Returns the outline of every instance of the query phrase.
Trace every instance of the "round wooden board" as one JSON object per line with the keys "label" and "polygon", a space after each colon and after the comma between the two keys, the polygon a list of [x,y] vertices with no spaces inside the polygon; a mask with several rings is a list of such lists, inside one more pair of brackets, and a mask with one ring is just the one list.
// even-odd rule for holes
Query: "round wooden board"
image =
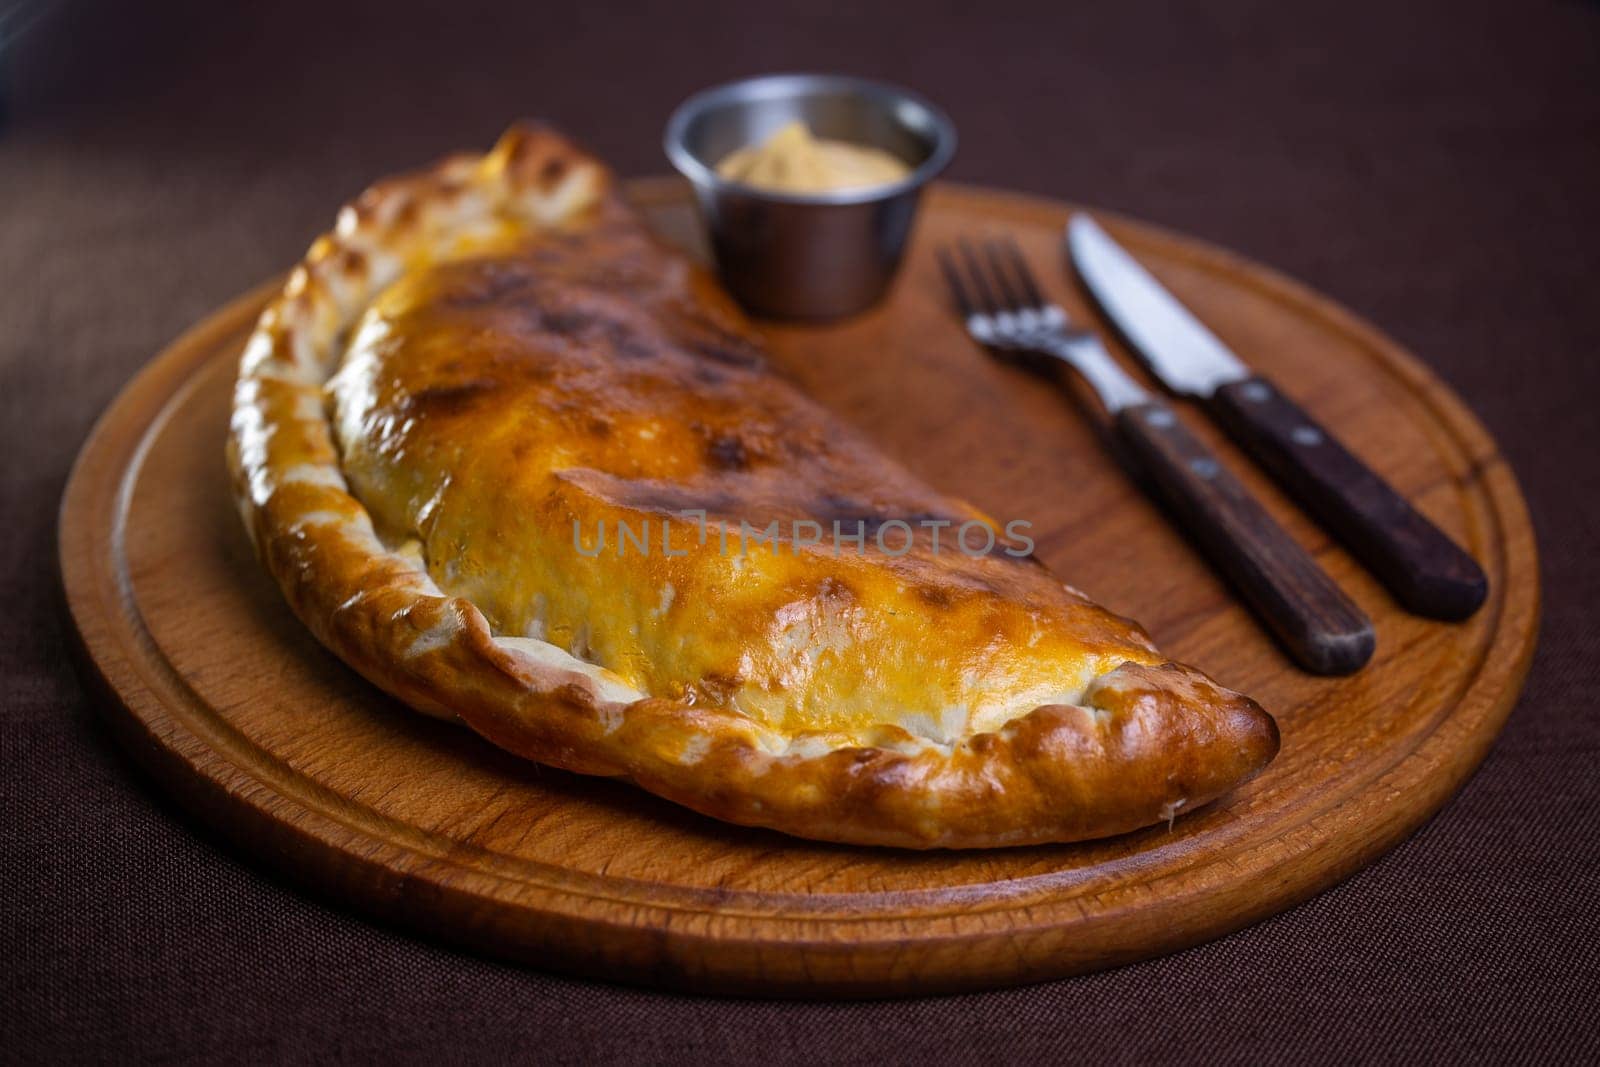
{"label": "round wooden board", "polygon": [[[519,761],[464,730],[415,714],[370,687],[320,646],[293,617],[251,552],[230,498],[222,451],[236,357],[270,286],[244,296],[201,323],[150,364],[106,413],[83,450],[62,504],[61,555],[67,598],[121,736],[194,816],[220,828],[288,878],[373,914],[497,955],[623,981],[752,995],[878,996],[1011,984],[1137,960],[1222,935],[1304,899],[1373,860],[1433,814],[1480,762],[1517,697],[1535,642],[1539,595],[1533,533],[1513,476],[1482,427],[1435,377],[1375,331],[1297,285],[1218,250],[1109,216],[1107,227],[1247,360],[1267,372],[1479,558],[1491,580],[1490,602],[1464,625],[1411,618],[1190,409],[1184,415],[1375,620],[1380,645],[1372,665],[1352,678],[1325,680],[1295,670],[1109,455],[1093,423],[1059,384],[989,360],[964,337],[947,308],[930,249],[962,233],[1011,232],[1073,316],[1100,322],[1060,270],[1059,238],[1068,206],[975,189],[932,190],[903,276],[885,306],[839,326],[770,328],[776,363],[934,485],[974,501],[992,515],[1030,520],[1042,559],[1107,606],[1142,621],[1165,651],[1256,697],[1281,723],[1283,751],[1266,773],[1221,802],[1165,826],[1093,844],[966,853],[919,853],[832,846],[714,822],[613,781],[584,778]],[[668,237],[693,247],[696,229],[683,187],[654,179],[630,186],[632,198]]]}

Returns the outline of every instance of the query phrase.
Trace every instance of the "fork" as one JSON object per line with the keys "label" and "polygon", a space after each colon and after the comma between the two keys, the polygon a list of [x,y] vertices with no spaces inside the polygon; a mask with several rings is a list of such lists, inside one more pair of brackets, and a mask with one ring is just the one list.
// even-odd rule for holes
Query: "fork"
{"label": "fork", "polygon": [[1190,433],[1171,408],[1144,389],[1119,366],[1093,332],[1073,326],[1062,306],[1046,299],[1014,238],[984,241],[982,257],[968,239],[958,241],[959,259],[947,246],[937,250],[939,263],[969,335],[992,353],[1034,354],[1062,360],[1088,382],[1110,415],[1117,435],[1215,568],[1230,582],[1297,664],[1316,674],[1349,674],[1364,666],[1376,648],[1370,620],[1266,511],[1205,445]]}

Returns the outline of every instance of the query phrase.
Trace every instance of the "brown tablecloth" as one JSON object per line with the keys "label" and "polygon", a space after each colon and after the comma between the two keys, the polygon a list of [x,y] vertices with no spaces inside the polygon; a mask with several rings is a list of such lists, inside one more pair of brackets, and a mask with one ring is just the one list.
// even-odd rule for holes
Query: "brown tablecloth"
{"label": "brown tablecloth", "polygon": [[[8,1058],[487,1058],[888,1062],[957,1059],[1329,1061],[1454,1056],[1494,1061],[1597,1058],[1597,889],[1600,472],[1595,404],[1600,382],[1600,7],[1586,2],[1375,4],[917,4],[861,6],[679,3],[634,11],[605,4],[364,3],[95,3],[23,4],[0,31],[43,15],[11,44],[10,126],[0,135],[0,336],[4,490],[0,753],[4,910],[0,931],[0,1048]],[[808,67],[865,73],[918,87],[951,110],[964,140],[951,176],[1095,203],[1192,233],[1278,266],[1383,326],[1455,386],[1498,438],[1521,479],[1538,528],[1545,582],[1543,637],[1524,697],[1483,769],[1433,822],[1371,869],[1289,913],[1201,949],[1096,976],[988,995],[882,1004],[766,1003],[696,999],[561,978],[467,956],[364,921],[281,887],[173,810],[111,745],[69,661],[55,568],[54,514],[69,464],[95,416],[140,365],[192,320],[292,261],[338,202],[378,174],[489,141],[515,115],[547,115],[631,174],[665,170],[657,139],[669,107],[695,87],[751,72]]]}

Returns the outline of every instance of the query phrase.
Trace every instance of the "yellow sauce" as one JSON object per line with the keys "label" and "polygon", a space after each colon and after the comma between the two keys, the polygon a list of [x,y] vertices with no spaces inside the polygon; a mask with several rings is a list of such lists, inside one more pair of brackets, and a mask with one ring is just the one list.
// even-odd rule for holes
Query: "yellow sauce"
{"label": "yellow sauce", "polygon": [[804,194],[824,193],[891,183],[904,178],[912,169],[897,157],[881,149],[841,141],[815,138],[803,122],[795,121],[777,131],[765,143],[736,150],[718,163],[717,172],[720,177],[774,192]]}

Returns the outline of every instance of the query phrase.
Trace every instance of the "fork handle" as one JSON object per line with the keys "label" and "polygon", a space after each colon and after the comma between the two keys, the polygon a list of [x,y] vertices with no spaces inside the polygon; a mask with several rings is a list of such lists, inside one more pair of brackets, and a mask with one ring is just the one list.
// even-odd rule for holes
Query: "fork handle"
{"label": "fork handle", "polygon": [[1150,402],[1122,408],[1115,416],[1117,430],[1167,502],[1211,561],[1232,583],[1293,659],[1311,673],[1332,675],[1353,673],[1369,660],[1375,648],[1375,633],[1368,618],[1163,403]]}
{"label": "fork handle", "polygon": [[1218,388],[1211,406],[1230,435],[1392,591],[1398,601],[1412,613],[1444,620],[1460,620],[1472,615],[1487,597],[1487,579],[1476,561],[1267,379],[1253,377]]}

